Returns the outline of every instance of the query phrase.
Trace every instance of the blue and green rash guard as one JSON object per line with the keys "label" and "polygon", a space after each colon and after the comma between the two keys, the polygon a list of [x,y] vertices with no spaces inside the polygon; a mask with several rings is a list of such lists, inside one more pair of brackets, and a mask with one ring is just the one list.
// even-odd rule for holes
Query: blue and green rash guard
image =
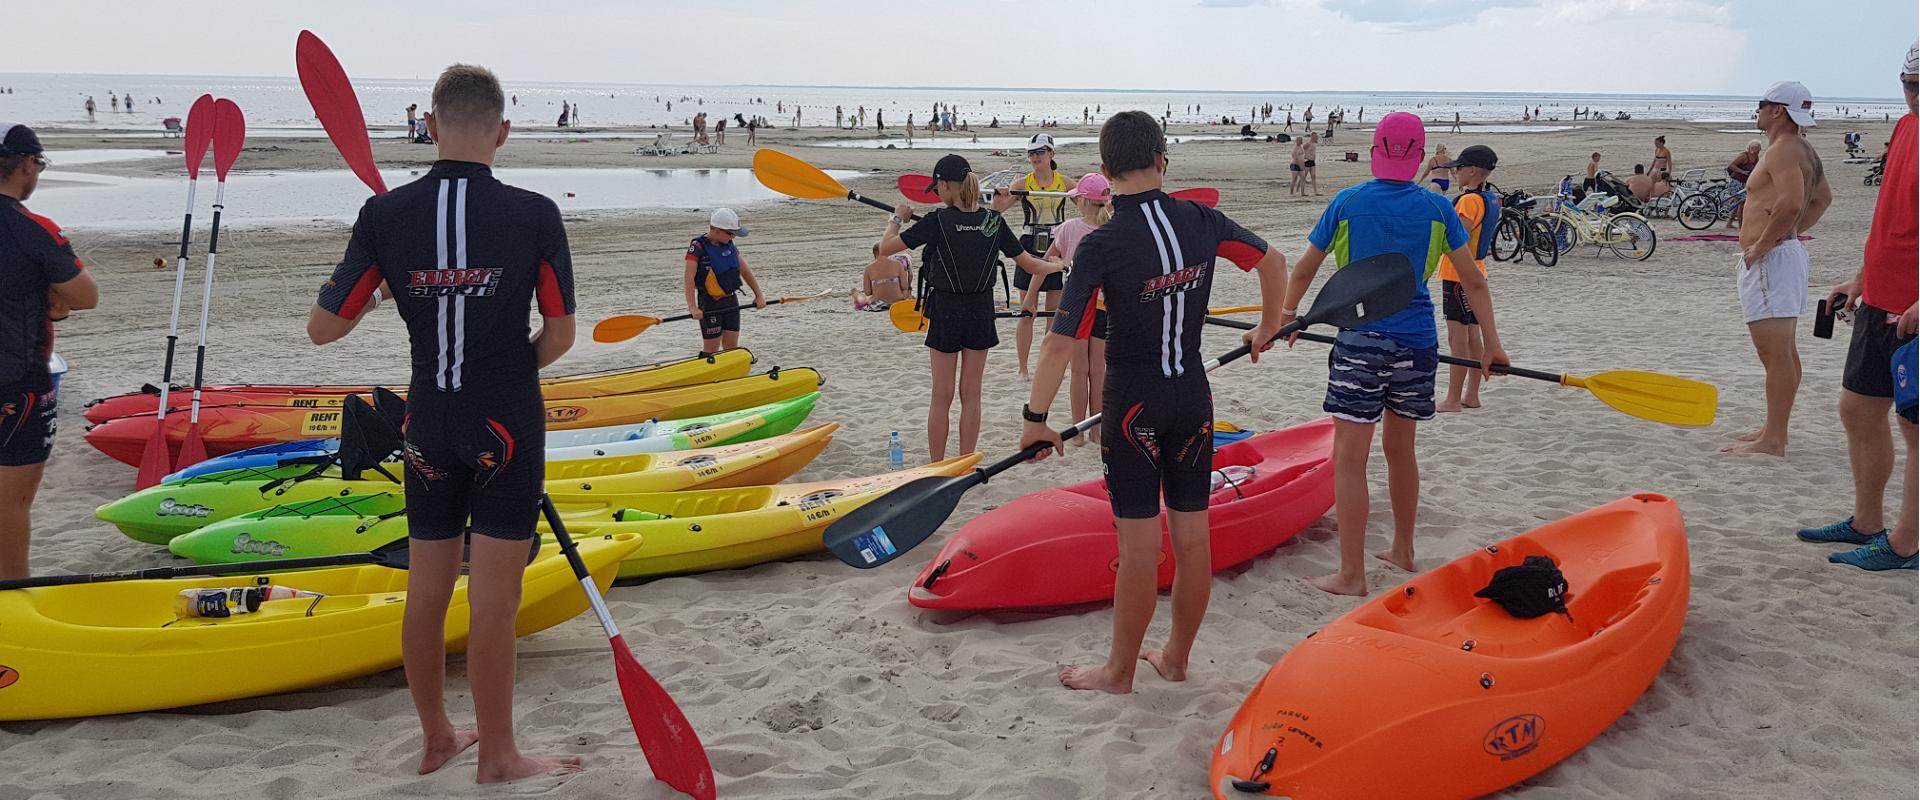
{"label": "blue and green rash guard", "polygon": [[1428,291],[1428,280],[1447,253],[1468,243],[1468,235],[1448,199],[1411,182],[1376,179],[1348,188],[1335,195],[1307,238],[1311,244],[1332,256],[1337,266],[1384,253],[1399,252],[1420,270],[1417,297],[1403,311],[1354,329],[1382,334],[1407,347],[1436,347],[1437,341],[1433,304]]}

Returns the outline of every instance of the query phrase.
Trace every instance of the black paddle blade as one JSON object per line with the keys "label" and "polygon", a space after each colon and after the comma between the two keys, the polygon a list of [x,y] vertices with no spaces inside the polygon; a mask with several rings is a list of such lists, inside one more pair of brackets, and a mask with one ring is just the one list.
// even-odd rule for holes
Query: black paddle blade
{"label": "black paddle blade", "polygon": [[1299,319],[1303,326],[1321,324],[1344,328],[1351,328],[1373,322],[1404,310],[1418,293],[1419,279],[1411,262],[1401,253],[1384,253],[1349,263],[1334,272],[1323,285],[1309,310]]}
{"label": "black paddle blade", "polygon": [[398,429],[364,400],[361,395],[347,396],[343,406],[341,441],[338,452],[339,463],[344,477],[356,481],[364,470],[379,468],[380,464],[398,453],[404,445]]}
{"label": "black paddle blade", "polygon": [[965,493],[983,481],[977,472],[955,477],[932,476],[912,481],[853,511],[831,524],[822,536],[824,546],[844,563],[857,568],[870,569],[891,561],[931,537],[950,516]]}

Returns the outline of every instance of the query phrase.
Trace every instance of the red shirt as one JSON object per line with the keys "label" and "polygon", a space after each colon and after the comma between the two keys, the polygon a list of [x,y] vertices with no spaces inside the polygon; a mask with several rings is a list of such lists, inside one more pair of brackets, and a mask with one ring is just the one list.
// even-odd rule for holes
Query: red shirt
{"label": "red shirt", "polygon": [[1920,296],[1920,183],[1916,168],[1920,159],[1920,141],[1916,141],[1916,116],[1908,113],[1899,121],[1894,131],[1875,212],[1863,256],[1863,302],[1895,315],[1903,314]]}

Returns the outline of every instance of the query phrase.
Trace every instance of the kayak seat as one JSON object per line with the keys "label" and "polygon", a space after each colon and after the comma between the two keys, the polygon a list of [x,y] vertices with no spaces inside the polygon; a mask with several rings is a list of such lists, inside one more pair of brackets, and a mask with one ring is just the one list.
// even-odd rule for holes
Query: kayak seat
{"label": "kayak seat", "polygon": [[[1599,520],[1576,536],[1553,538],[1550,548],[1537,539],[1524,540],[1491,553],[1485,549],[1427,573],[1395,589],[1381,603],[1357,609],[1353,621],[1377,629],[1450,647],[1463,647],[1470,641],[1475,654],[1509,658],[1528,658],[1546,655],[1587,640],[1602,629],[1618,624],[1641,607],[1641,600],[1658,585],[1651,581],[1661,567],[1653,538],[1633,529],[1645,520],[1624,512],[1620,521]],[[1494,602],[1473,596],[1500,568],[1519,564],[1530,554],[1553,557],[1568,582],[1568,614],[1554,613],[1531,619],[1517,619]]]}

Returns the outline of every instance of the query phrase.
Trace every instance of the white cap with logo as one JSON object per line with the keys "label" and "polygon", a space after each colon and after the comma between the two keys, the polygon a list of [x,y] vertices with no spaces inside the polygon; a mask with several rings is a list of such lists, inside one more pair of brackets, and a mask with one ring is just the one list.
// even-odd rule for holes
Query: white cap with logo
{"label": "white cap with logo", "polygon": [[714,211],[709,219],[711,227],[727,231],[739,237],[746,237],[748,233],[736,212],[729,208],[719,208]]}
{"label": "white cap with logo", "polygon": [[1054,139],[1050,134],[1043,133],[1039,133],[1031,137],[1027,147],[1027,152],[1031,153],[1046,150],[1055,150]]}
{"label": "white cap with logo", "polygon": [[1801,127],[1816,127],[1817,123],[1812,114],[1813,102],[1809,90],[1798,81],[1783,81],[1774,84],[1768,88],[1762,98],[1763,101],[1783,105],[1790,118]]}
{"label": "white cap with logo", "polygon": [[1916,41],[1914,45],[1907,52],[1903,65],[1902,73],[1910,75],[1920,74],[1920,41]]}

